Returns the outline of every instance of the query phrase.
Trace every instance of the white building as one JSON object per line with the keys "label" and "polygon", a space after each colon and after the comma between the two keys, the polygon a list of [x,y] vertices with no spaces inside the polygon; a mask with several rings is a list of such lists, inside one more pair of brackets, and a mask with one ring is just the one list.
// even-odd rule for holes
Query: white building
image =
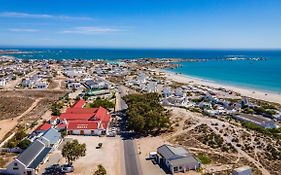
{"label": "white building", "polygon": [[0,79],[0,88],[1,88],[5,87],[6,83],[6,80],[4,79]]}
{"label": "white building", "polygon": [[163,93],[164,97],[168,97],[172,94],[171,89],[170,87],[164,87],[163,89]]}
{"label": "white building", "polygon": [[232,171],[232,175],[251,175],[252,174],[252,170],[251,167],[247,166],[243,166],[245,167],[240,167],[235,169]]}
{"label": "white building", "polygon": [[0,174],[24,175],[33,175],[37,174],[37,171],[40,164],[48,159],[48,155],[51,151],[57,147],[60,142],[61,138],[61,136],[59,132],[55,129],[54,128],[50,128],[49,130],[44,133],[41,137],[36,140],[23,152],[13,161],[8,165],[6,169],[2,169],[0,170]]}
{"label": "white building", "polygon": [[152,93],[154,93],[158,91],[158,87],[157,82],[150,81],[147,85],[147,92]]}

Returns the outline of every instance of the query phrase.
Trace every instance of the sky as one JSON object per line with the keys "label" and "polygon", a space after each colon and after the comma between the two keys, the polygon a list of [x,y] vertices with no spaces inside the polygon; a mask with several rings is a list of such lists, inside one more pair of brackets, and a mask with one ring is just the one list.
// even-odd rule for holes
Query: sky
{"label": "sky", "polygon": [[203,48],[214,49],[281,49],[281,0],[0,0],[0,47],[71,47],[104,48],[174,48],[199,49]]}

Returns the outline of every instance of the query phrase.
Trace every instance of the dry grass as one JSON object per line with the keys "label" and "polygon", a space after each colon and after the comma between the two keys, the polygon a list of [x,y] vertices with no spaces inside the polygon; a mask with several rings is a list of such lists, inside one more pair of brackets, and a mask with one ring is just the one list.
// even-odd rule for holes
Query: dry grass
{"label": "dry grass", "polygon": [[48,89],[54,89],[60,84],[56,81],[52,80],[49,82]]}
{"label": "dry grass", "polygon": [[[18,116],[28,109],[30,106],[35,100],[35,99],[42,98],[43,102],[41,103],[50,104],[48,103],[53,102],[56,100],[61,96],[65,95],[66,92],[62,91],[42,91],[20,90],[18,91],[1,91],[0,100],[0,120],[12,118],[14,118]],[[45,105],[40,105],[40,107],[45,108]],[[37,108],[37,112],[39,112],[42,110]],[[45,102],[44,99],[48,99]],[[46,106],[49,107],[49,105]]]}
{"label": "dry grass", "polygon": [[39,98],[57,98],[64,95],[67,92],[65,91],[47,90],[16,90],[14,91],[1,91],[1,96],[4,97],[22,97]]}
{"label": "dry grass", "polygon": [[17,156],[17,154],[11,153],[7,153],[1,152],[0,155],[0,168],[5,168],[8,164],[9,163]]}
{"label": "dry grass", "polygon": [[29,97],[6,97],[0,96],[0,120],[12,118],[14,118],[26,111],[35,100]]}
{"label": "dry grass", "polygon": [[49,109],[50,109],[51,105],[57,100],[43,99],[42,99],[34,109],[26,115],[20,119],[20,123],[18,124],[25,124],[29,123],[30,124],[40,119],[41,116]]}

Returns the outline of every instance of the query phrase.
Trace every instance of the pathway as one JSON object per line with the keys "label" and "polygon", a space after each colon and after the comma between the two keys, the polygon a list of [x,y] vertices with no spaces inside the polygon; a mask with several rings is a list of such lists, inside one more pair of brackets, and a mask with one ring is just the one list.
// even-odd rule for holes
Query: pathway
{"label": "pathway", "polygon": [[33,110],[42,99],[43,98],[39,98],[35,100],[27,110],[20,115],[15,118],[2,120],[0,122],[0,140],[9,132],[14,128],[15,128],[18,123],[19,118],[20,119],[27,114]]}

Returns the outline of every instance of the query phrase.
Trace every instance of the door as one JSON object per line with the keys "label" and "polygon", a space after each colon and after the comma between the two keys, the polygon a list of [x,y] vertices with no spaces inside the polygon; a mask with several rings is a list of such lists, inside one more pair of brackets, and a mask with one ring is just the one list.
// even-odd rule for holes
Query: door
{"label": "door", "polygon": [[84,135],[84,130],[80,130],[80,135]]}

